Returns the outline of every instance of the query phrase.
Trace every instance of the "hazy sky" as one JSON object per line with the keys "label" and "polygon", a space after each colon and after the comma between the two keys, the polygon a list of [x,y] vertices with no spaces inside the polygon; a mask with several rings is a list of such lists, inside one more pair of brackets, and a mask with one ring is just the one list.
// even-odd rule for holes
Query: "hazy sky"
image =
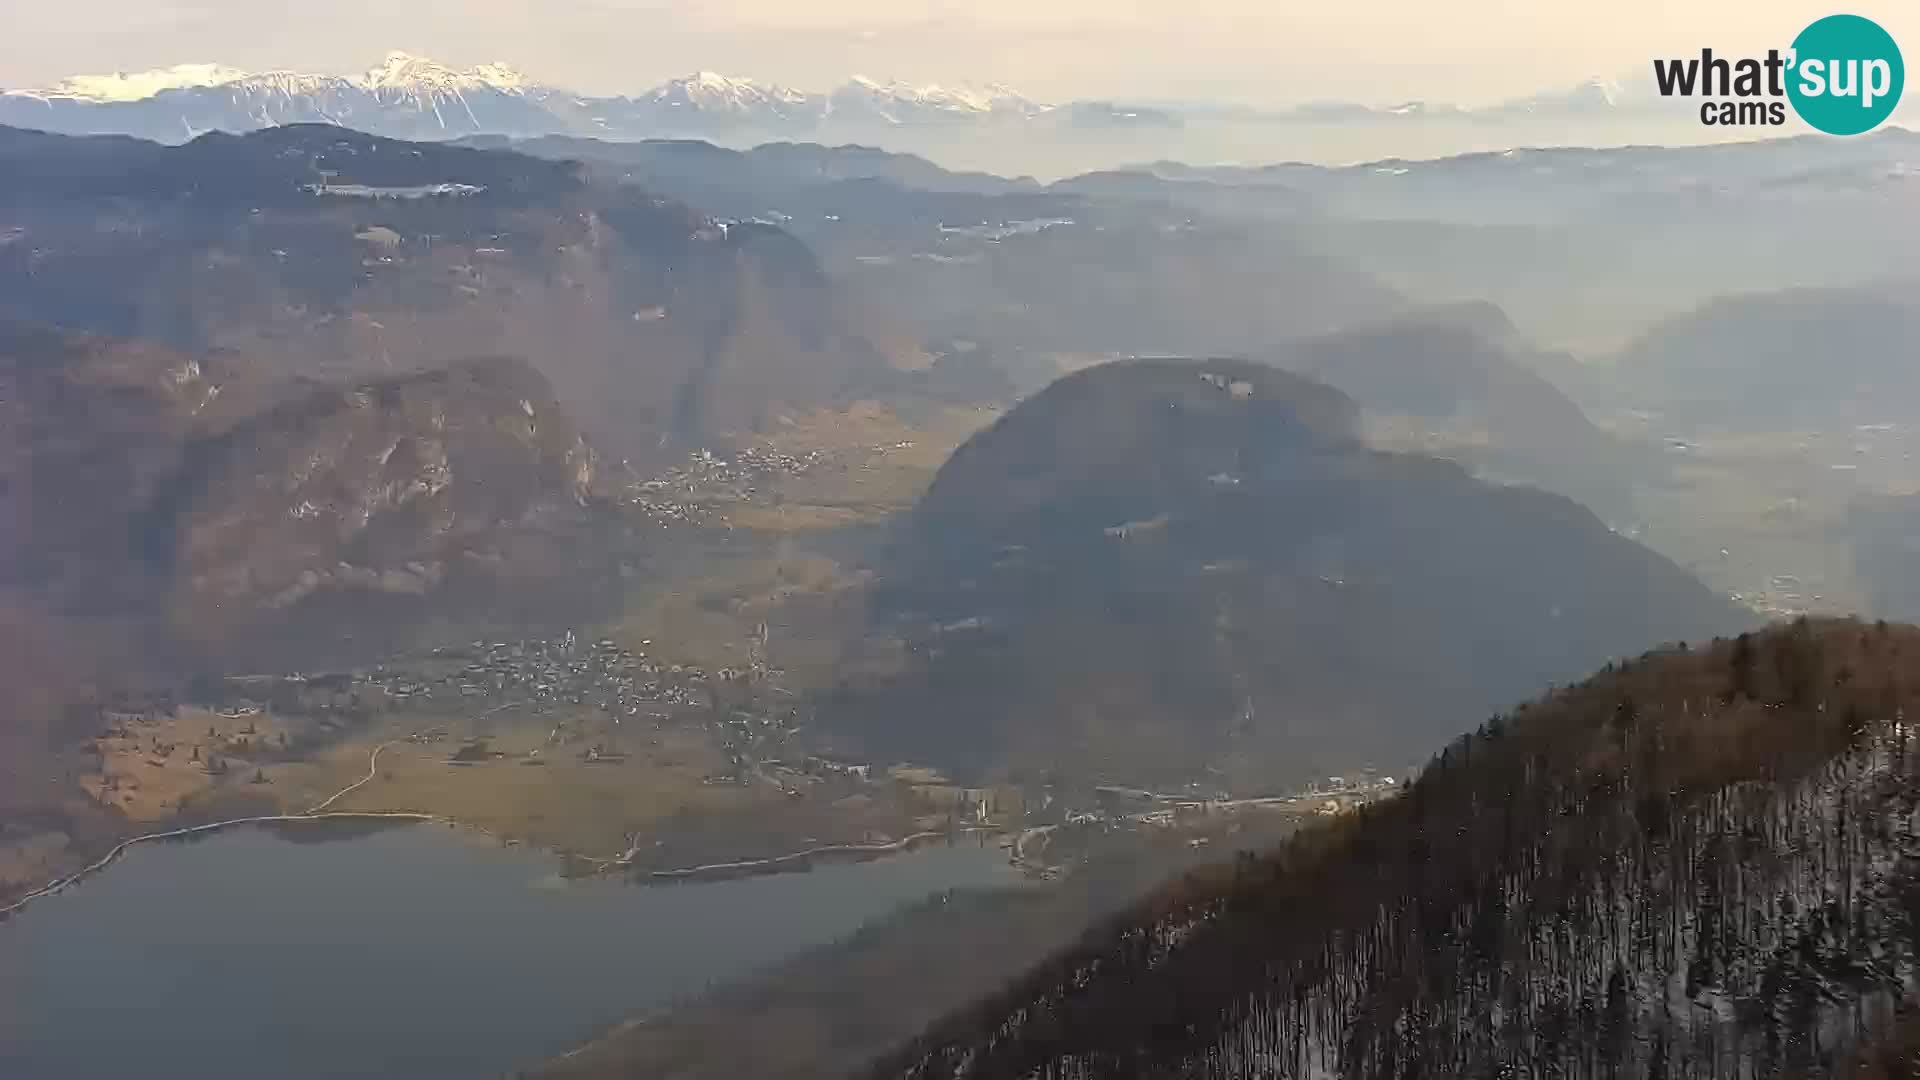
{"label": "hazy sky", "polygon": [[592,92],[632,91],[701,68],[825,89],[853,73],[918,82],[999,81],[1038,97],[1212,98],[1273,105],[1327,97],[1379,103],[1418,98],[1475,104],[1602,76],[1647,80],[1651,57],[1699,50],[1756,50],[1785,45],[1807,21],[1842,9],[1876,18],[1920,58],[1920,5],[1910,0],[1849,0],[1845,7],[1775,0],[1205,0],[512,0],[316,0],[295,4],[239,0],[0,0],[0,86],[41,86],[66,75],[216,61],[244,67],[344,72],[362,70],[396,47],[462,65],[500,59],[544,81]]}

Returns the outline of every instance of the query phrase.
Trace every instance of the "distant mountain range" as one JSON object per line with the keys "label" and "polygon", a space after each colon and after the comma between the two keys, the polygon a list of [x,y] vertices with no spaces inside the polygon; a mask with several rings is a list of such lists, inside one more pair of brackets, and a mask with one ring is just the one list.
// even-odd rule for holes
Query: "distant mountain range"
{"label": "distant mountain range", "polygon": [[540,84],[503,63],[461,69],[394,51],[370,71],[349,75],[246,71],[220,64],[197,63],[139,72],[70,77],[49,88],[0,90],[0,123],[65,133],[118,133],[176,142],[213,130],[236,132],[295,122],[327,122],[396,137],[447,137],[480,133],[524,135],[587,134],[622,138],[747,132],[762,135],[1008,124],[1053,130],[1170,129],[1195,121],[1415,124],[1436,119],[1496,123],[1518,117],[1579,116],[1642,108],[1649,103],[1611,82],[1592,80],[1572,88],[1481,109],[1417,102],[1382,107],[1340,102],[1314,103],[1278,111],[1200,104],[1146,104],[1109,101],[1040,102],[1001,86],[947,86],[884,82],[857,76],[830,91],[811,91],[706,72],[673,79],[636,95],[590,96]]}
{"label": "distant mountain range", "polygon": [[[218,64],[189,64],[153,71],[69,78],[48,89],[0,91],[0,122],[66,133],[124,133],[176,142],[212,130],[239,132],[286,123],[327,122],[393,136],[442,137],[479,133],[608,135],[703,134],[745,129],[768,133],[813,131],[829,121],[882,126],[919,125],[1034,119],[1060,111],[1000,87],[971,88],[911,85],[856,77],[830,92],[818,93],[707,72],[673,79],[635,96],[592,97],[538,84],[502,63],[462,69],[395,51],[361,75],[331,75],[278,71],[253,73]],[[1074,122],[1138,120],[1132,110],[1065,109]]]}

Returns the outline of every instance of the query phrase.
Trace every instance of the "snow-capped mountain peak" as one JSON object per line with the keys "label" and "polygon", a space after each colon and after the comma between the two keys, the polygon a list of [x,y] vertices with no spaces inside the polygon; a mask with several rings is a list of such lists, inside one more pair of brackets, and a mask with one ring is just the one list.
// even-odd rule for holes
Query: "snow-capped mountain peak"
{"label": "snow-capped mountain peak", "polygon": [[[148,100],[165,91],[212,91],[241,108],[254,124],[311,114],[344,120],[365,112],[365,105],[348,107],[357,96],[370,96],[377,107],[399,107],[434,113],[444,127],[444,107],[451,103],[469,113],[481,107],[475,93],[516,97],[533,106],[553,93],[502,62],[460,69],[411,52],[394,50],[370,69],[355,75],[309,74],[283,70],[253,73],[218,64],[184,64],[152,71],[69,78],[50,90],[12,91],[9,95],[49,104],[61,99],[77,104],[123,104]],[[685,116],[747,124],[817,122],[833,113],[890,124],[943,123],[994,117],[1034,117],[1049,110],[1003,86],[916,84],[857,76],[830,93],[814,92],[704,70],[663,83],[627,102],[658,110],[663,118]],[[183,128],[197,130],[227,121],[196,115]],[[313,99],[311,109],[295,100]]]}
{"label": "snow-capped mountain peak", "polygon": [[746,97],[759,95],[767,92],[768,88],[751,79],[731,77],[714,71],[703,70],[678,81],[681,85],[708,93]]}
{"label": "snow-capped mountain peak", "polygon": [[34,96],[54,97],[99,102],[129,102],[147,99],[165,90],[226,85],[247,78],[248,72],[218,64],[186,63],[165,68],[127,73],[121,72],[105,75],[81,75],[69,77],[47,90],[25,92]]}
{"label": "snow-capped mountain peak", "polygon": [[673,106],[689,106],[705,112],[745,114],[769,107],[787,109],[808,104],[812,97],[804,92],[790,88],[703,70],[691,75],[670,80],[647,93],[646,100]]}
{"label": "snow-capped mountain peak", "polygon": [[470,69],[456,69],[429,59],[401,51],[391,51],[381,63],[355,80],[362,87],[370,91],[394,91],[409,95],[453,95],[467,90],[486,89],[517,94],[525,91],[530,84],[526,77],[516,69],[501,63],[484,64]]}
{"label": "snow-capped mountain peak", "polygon": [[250,74],[219,86],[246,95],[278,95],[289,98],[327,93],[349,82],[337,76],[307,74],[286,70],[278,70]]}
{"label": "snow-capped mountain peak", "polygon": [[855,75],[849,82],[849,87],[870,95],[889,98],[922,106],[969,112],[991,112],[998,108],[1028,106],[1030,102],[1004,86],[990,85],[981,87],[928,85],[917,86],[900,81],[881,82],[864,76]]}
{"label": "snow-capped mountain peak", "polygon": [[997,114],[1032,116],[1048,111],[1048,106],[1038,104],[1001,85],[969,86],[915,85],[899,81],[884,82],[857,74],[832,95],[833,106],[839,111],[869,111],[895,124],[931,117],[956,118]]}

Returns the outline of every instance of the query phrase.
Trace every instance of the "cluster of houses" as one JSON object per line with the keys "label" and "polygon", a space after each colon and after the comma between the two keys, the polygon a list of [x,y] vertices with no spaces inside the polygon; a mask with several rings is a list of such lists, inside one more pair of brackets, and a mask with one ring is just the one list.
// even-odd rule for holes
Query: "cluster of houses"
{"label": "cluster of houses", "polygon": [[810,774],[819,775],[842,776],[862,782],[870,782],[872,768],[870,764],[844,762],[817,756],[809,756],[804,763],[804,770]]}
{"label": "cluster of houses", "polygon": [[774,478],[803,474],[825,460],[827,454],[817,450],[795,455],[764,446],[745,448],[729,458],[720,457],[705,449],[695,451],[683,464],[653,478],[633,484],[628,488],[626,502],[662,524],[703,524],[713,520],[712,506],[723,500],[753,499]]}
{"label": "cluster of houses", "polygon": [[396,703],[418,698],[433,700],[476,698],[599,707],[616,720],[645,715],[657,718],[670,708],[701,702],[700,692],[710,676],[704,670],[688,665],[662,663],[605,639],[589,644],[580,642],[572,630],[557,638],[472,643],[464,648],[433,650],[433,659],[460,663],[456,669],[435,671],[428,665],[380,666],[361,677]]}
{"label": "cluster of houses", "polygon": [[1020,821],[1027,808],[1026,794],[1014,787],[971,787],[953,784],[936,770],[902,765],[878,771],[872,764],[848,762],[820,756],[806,756],[793,767],[772,759],[758,763],[768,778],[780,783],[790,795],[798,795],[806,785],[839,782],[870,789],[891,788],[904,798],[904,804],[927,825],[934,819],[951,824],[978,825],[1013,825]]}

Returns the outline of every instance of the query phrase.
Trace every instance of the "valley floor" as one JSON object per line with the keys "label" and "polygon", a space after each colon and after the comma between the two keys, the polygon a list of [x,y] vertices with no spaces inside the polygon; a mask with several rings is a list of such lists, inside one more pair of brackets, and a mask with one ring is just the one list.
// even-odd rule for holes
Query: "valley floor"
{"label": "valley floor", "polygon": [[[808,679],[832,668],[831,602],[878,524],[912,504],[952,449],[996,414],[976,408],[937,409],[909,420],[867,403],[842,412],[795,417],[759,445],[717,454],[702,450],[660,477],[634,479],[623,501],[656,527],[618,619],[595,630],[569,631],[565,642],[512,636],[388,657],[382,664],[323,675],[273,674],[231,679],[207,701],[116,691],[65,746],[36,746],[9,764],[42,782],[15,787],[0,828],[0,904],[73,873],[133,835],[237,817],[302,813],[358,779],[367,780],[329,805],[332,810],[420,812],[579,858],[582,868],[620,862],[642,872],[773,857],[824,845],[883,845],[948,823],[952,806],[936,807],[879,775],[870,783],[805,767],[794,706]],[[818,597],[816,623],[767,640],[770,611]],[[377,771],[366,778],[368,754],[384,744]]]}

